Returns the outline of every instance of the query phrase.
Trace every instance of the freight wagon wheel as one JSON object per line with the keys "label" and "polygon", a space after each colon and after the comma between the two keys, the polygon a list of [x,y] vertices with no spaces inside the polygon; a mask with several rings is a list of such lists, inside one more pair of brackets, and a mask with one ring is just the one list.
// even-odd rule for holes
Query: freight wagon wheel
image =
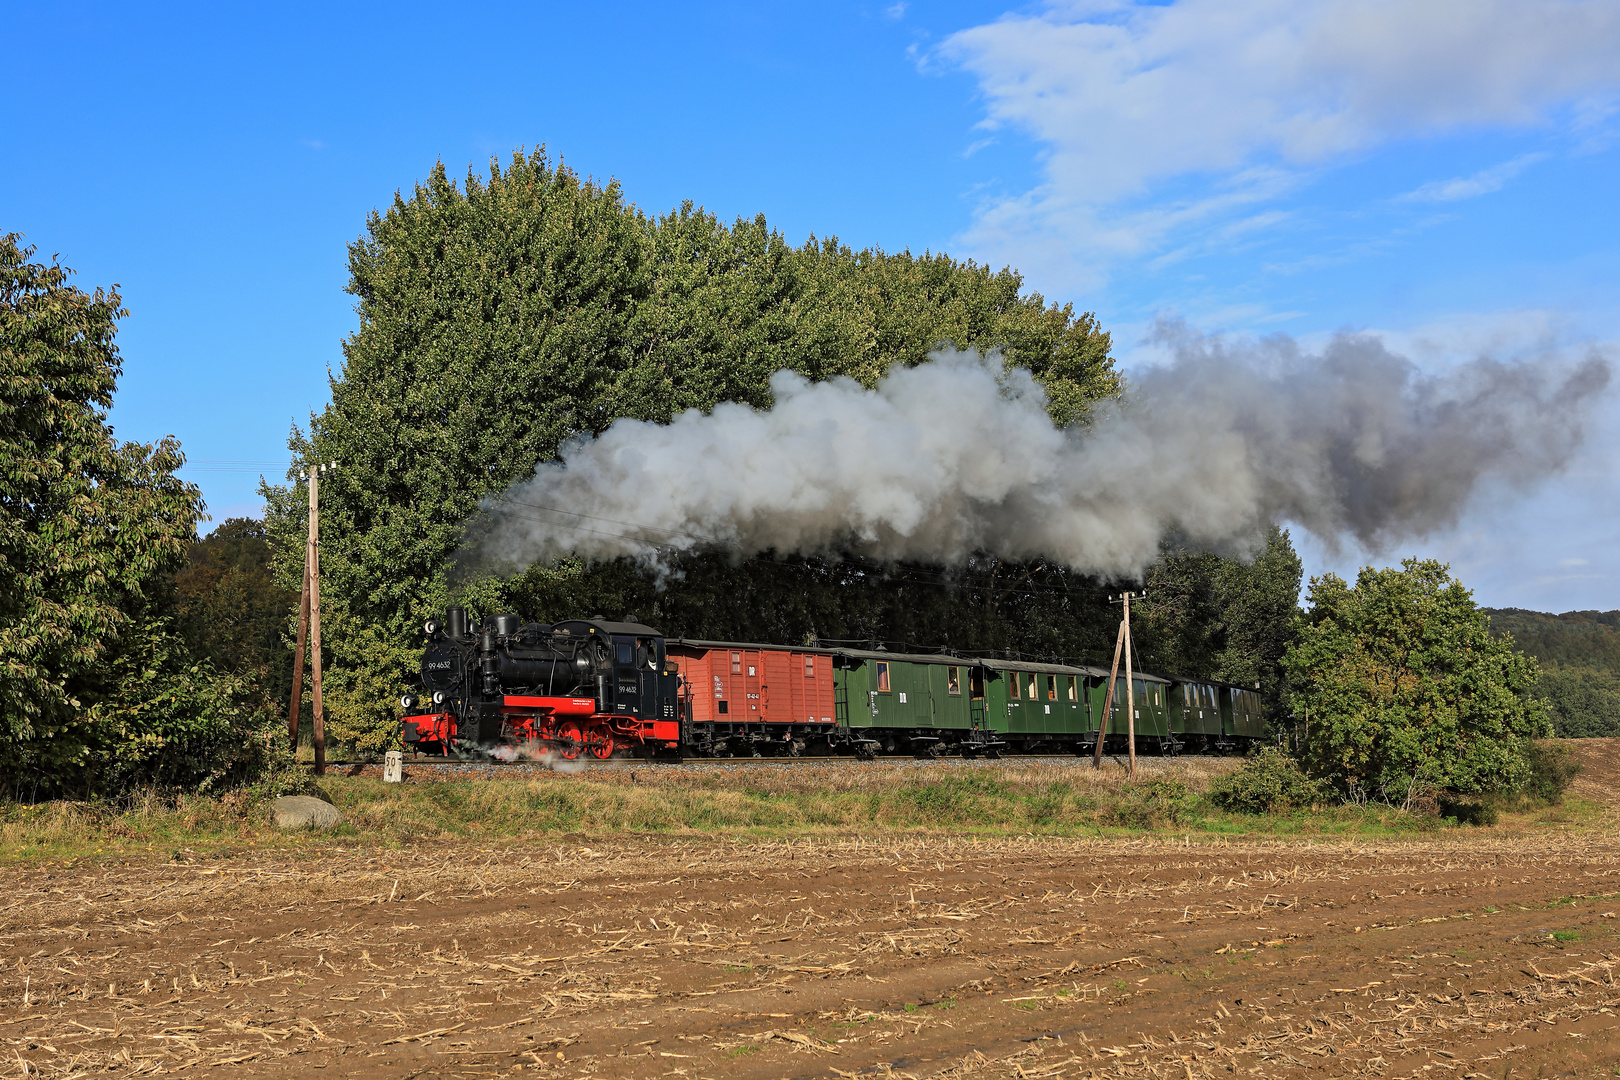
{"label": "freight wagon wheel", "polygon": [[578,721],[569,719],[559,724],[556,729],[556,748],[558,755],[566,760],[573,760],[578,757],[585,740],[581,726]]}
{"label": "freight wagon wheel", "polygon": [[615,748],[615,743],[612,734],[600,725],[591,725],[585,732],[585,747],[590,756],[599,760],[605,760],[611,757]]}

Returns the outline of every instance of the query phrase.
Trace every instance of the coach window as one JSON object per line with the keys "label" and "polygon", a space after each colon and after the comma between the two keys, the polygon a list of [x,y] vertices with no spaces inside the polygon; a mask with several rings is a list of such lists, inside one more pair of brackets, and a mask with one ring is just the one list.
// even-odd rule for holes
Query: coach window
{"label": "coach window", "polygon": [[1067,700],[1071,702],[1078,702],[1076,677],[1071,675],[1066,677]]}
{"label": "coach window", "polygon": [[731,670],[733,674],[741,674],[741,658],[738,652],[731,653]]}
{"label": "coach window", "polygon": [[1028,678],[1028,699],[1033,701],[1038,699],[1038,677],[1034,674],[1030,674]]}
{"label": "coach window", "polygon": [[1057,700],[1057,677],[1053,675],[1048,675],[1046,681],[1047,696],[1048,700],[1053,701]]}
{"label": "coach window", "polygon": [[960,696],[961,692],[960,672],[960,668],[955,666],[949,666],[947,669],[947,689],[949,695]]}
{"label": "coach window", "polygon": [[806,678],[813,678],[815,673],[814,670],[814,658],[811,656],[806,656],[804,662]]}
{"label": "coach window", "polygon": [[888,662],[876,662],[877,688],[879,692],[890,692],[890,687],[889,666]]}
{"label": "coach window", "polygon": [[1016,672],[1008,672],[1008,694],[1010,699],[1017,700],[1020,695],[1020,683],[1019,678]]}

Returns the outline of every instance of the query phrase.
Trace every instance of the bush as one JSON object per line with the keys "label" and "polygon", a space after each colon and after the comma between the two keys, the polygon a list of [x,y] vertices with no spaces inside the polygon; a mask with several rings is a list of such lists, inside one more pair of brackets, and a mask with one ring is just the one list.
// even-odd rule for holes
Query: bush
{"label": "bush", "polygon": [[1450,818],[1461,824],[1474,825],[1495,825],[1499,819],[1498,807],[1487,802],[1460,800],[1441,798],[1439,802],[1439,812],[1441,817]]}
{"label": "bush", "polygon": [[1326,794],[1324,785],[1307,777],[1294,759],[1276,748],[1265,747],[1259,750],[1239,769],[1219,779],[1211,786],[1209,798],[1214,805],[1224,810],[1255,814],[1266,814],[1310,806],[1323,800]]}
{"label": "bush", "polygon": [[1529,696],[1538,678],[1534,660],[1516,651],[1510,642],[1491,636],[1488,618],[1478,609],[1470,592],[1439,562],[1406,558],[1400,570],[1363,568],[1353,587],[1331,573],[1312,580],[1310,613],[1284,660],[1292,686],[1290,706],[1308,720],[1299,758],[1309,775],[1327,780],[1340,792],[1353,798],[1360,794],[1413,809],[1412,798],[1424,788],[1461,795],[1516,791],[1527,781],[1526,745],[1551,733],[1543,702]]}
{"label": "bush", "polygon": [[1565,793],[1582,766],[1574,760],[1568,746],[1553,742],[1532,741],[1527,746],[1526,757],[1529,768],[1529,779],[1521,790],[1526,797],[1548,806],[1561,804]]}
{"label": "bush", "polygon": [[1105,824],[1138,829],[1148,829],[1165,824],[1180,824],[1190,815],[1194,799],[1187,785],[1176,777],[1160,776],[1146,782],[1126,785],[1122,790],[1122,798],[1104,811],[1102,819]]}

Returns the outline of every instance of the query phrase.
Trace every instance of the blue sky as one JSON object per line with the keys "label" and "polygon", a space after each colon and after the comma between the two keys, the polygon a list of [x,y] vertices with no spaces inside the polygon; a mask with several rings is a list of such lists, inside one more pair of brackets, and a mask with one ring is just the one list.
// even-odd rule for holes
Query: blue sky
{"label": "blue sky", "polygon": [[[812,231],[860,246],[941,250],[1020,268],[1032,289],[1098,313],[1126,370],[1162,359],[1146,337],[1161,316],[1238,338],[1284,332],[1310,344],[1341,328],[1371,331],[1427,369],[1471,358],[1619,353],[1620,3],[1428,0],[1423,4],[1228,0],[1130,6],[1104,2],[1023,6],[978,3],[654,5],[288,5],[270,10],[212,6],[0,4],[14,87],[26,88],[0,133],[0,224],[77,269],[82,287],[119,282],[131,313],[119,335],[127,367],[112,419],[121,438],[180,436],[215,517],[255,511],[257,472],[225,464],[284,460],[287,429],[321,407],[354,315],[344,289],[346,251],[369,213],[442,159],[454,173],[541,143],[585,174],[618,178],[629,200],[654,213],[690,198],[725,217],[761,213],[796,242]],[[1484,603],[1556,610],[1620,607],[1620,410],[1612,394],[1594,404],[1593,436],[1565,474],[1529,494],[1486,491],[1458,527],[1393,552],[1331,555],[1301,537],[1312,572],[1425,553],[1446,559]]]}

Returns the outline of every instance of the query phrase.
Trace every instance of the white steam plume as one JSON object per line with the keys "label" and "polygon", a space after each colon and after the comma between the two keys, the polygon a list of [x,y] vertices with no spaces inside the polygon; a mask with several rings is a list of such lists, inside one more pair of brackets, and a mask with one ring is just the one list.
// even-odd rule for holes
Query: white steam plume
{"label": "white steam plume", "polygon": [[563,774],[577,774],[587,768],[587,762],[576,758],[567,758],[539,741],[532,740],[521,744],[500,744],[489,747],[484,751],[491,757],[503,763],[533,761]]}
{"label": "white steam plume", "polygon": [[1574,367],[1478,360],[1439,376],[1426,375],[1371,337],[1341,334],[1315,355],[1280,337],[1241,349],[1176,333],[1160,330],[1177,351],[1175,363],[1136,375],[1126,403],[1100,405],[1089,429],[1058,429],[1045,414],[1043,393],[1027,373],[970,352],[941,351],[928,364],[894,370],[872,391],[846,379],[813,384],[785,370],[772,377],[775,406],[766,412],[731,403],[682,414],[666,425],[621,419],[598,438],[573,441],[531,478],[491,501],[483,551],[498,561],[522,565],[571,553],[590,558],[629,556],[658,565],[672,552],[722,545],[745,555],[768,550],[809,554],[851,550],[876,558],[955,563],[980,550],[1013,560],[1041,556],[1105,576],[1136,575],[1152,562],[1167,531],[1216,548],[1249,544],[1273,520],[1292,522],[1335,546],[1349,538],[1371,551],[1454,524],[1480,485],[1494,481],[1525,488],[1562,467],[1582,440],[1586,408],[1609,381],[1609,364],[1596,354]]}

